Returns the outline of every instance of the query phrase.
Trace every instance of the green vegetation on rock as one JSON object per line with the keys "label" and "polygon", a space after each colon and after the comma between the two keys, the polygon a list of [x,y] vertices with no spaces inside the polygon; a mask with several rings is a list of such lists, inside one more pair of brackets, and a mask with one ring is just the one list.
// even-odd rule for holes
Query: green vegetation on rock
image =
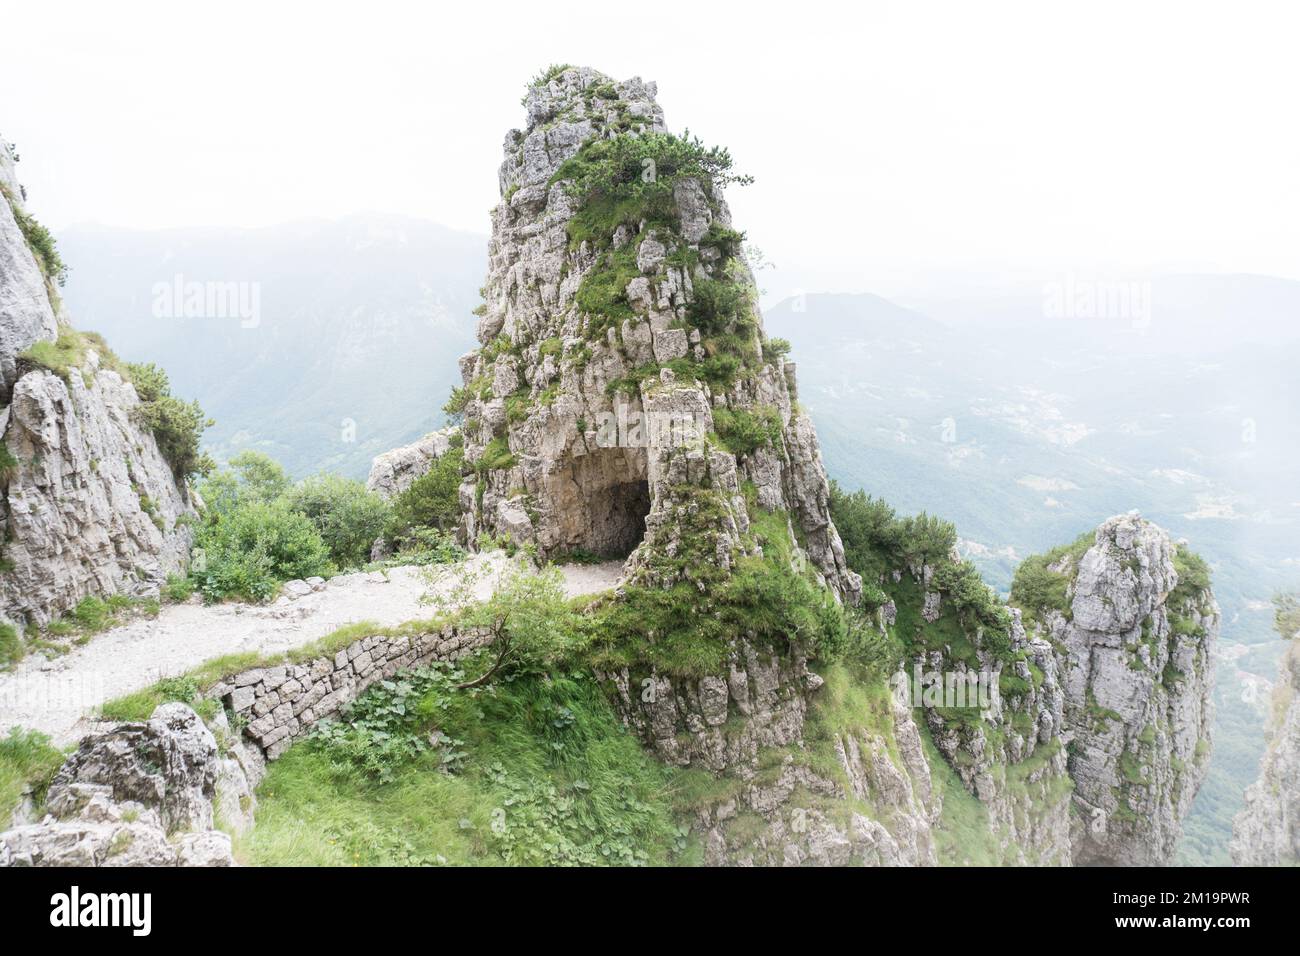
{"label": "green vegetation on rock", "polygon": [[24,793],[29,791],[37,808],[43,803],[45,793],[55,774],[64,762],[65,754],[51,745],[49,737],[40,733],[12,727],[6,736],[0,736],[0,821],[5,827],[19,805]]}

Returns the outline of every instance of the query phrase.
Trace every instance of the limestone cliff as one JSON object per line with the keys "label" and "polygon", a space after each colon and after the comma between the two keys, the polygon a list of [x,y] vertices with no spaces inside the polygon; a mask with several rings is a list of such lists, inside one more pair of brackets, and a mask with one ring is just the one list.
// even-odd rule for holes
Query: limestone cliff
{"label": "limestone cliff", "polygon": [[1279,630],[1289,641],[1280,664],[1274,702],[1274,723],[1271,741],[1262,762],[1258,779],[1246,789],[1246,807],[1235,817],[1230,851],[1234,864],[1248,866],[1296,865],[1300,860],[1300,692],[1300,624],[1293,606],[1289,615],[1280,607],[1278,617]]}
{"label": "limestone cliff", "polygon": [[9,147],[0,141],[0,181],[5,198],[0,203],[0,385],[0,437],[3,447],[0,475],[0,618],[21,626],[45,624],[87,596],[156,594],[167,573],[181,567],[189,548],[190,532],[182,519],[192,508],[150,430],[135,420],[139,397],[107,347],[95,336],[75,332],[61,319],[48,250],[32,240],[34,225],[24,212]]}
{"label": "limestone cliff", "polygon": [[[1040,599],[1027,601],[1041,620],[1040,632],[1055,649],[1063,692],[1069,775],[1074,782],[1073,859],[1079,865],[1158,865],[1170,862],[1184,820],[1206,772],[1211,741],[1213,653],[1219,630],[1219,610],[1210,590],[1208,568],[1183,545],[1173,543],[1166,532],[1133,513],[1109,519],[1093,535],[1048,556],[1038,568],[1041,588],[1035,592],[1028,577],[1017,575],[1017,586]],[[1048,599],[1054,586],[1065,600],[1054,606]]]}
{"label": "limestone cliff", "polygon": [[[1006,608],[952,550],[951,527],[925,517],[898,523],[899,538],[859,566],[851,566],[834,521],[815,431],[797,403],[793,362],[763,332],[752,281],[721,187],[736,180],[727,154],[669,134],[652,85],[635,79],[619,83],[586,68],[557,68],[539,77],[526,94],[527,126],[506,138],[476,350],[460,360],[463,383],[448,408],[464,414],[466,476],[460,491],[463,538],[472,545],[480,535],[534,545],[543,558],[578,553],[628,557],[623,585],[612,599],[597,667],[625,723],[663,760],[709,777],[696,817],[710,863],[937,863],[936,834],[954,828],[932,774],[942,768],[975,800],[989,838],[976,847],[947,847],[950,862],[974,855],[1001,863],[1166,862],[1204,770],[1210,719],[1208,663],[1219,617],[1207,584],[1160,530],[1134,517],[1111,519],[1084,548],[1045,568],[1060,607]],[[826,588],[854,610],[850,641],[897,646],[896,681],[992,681],[992,698],[977,705],[932,705],[883,692],[882,653],[864,671],[808,637],[818,626],[794,612],[805,578]],[[753,604],[737,615],[727,601],[739,591]],[[754,569],[783,569],[791,580],[775,582]],[[917,553],[897,544],[908,535],[922,543]]]}
{"label": "limestone cliff", "polygon": [[861,584],[845,564],[840,539],[829,517],[827,484],[813,427],[794,399],[794,366],[763,336],[753,284],[722,193],[722,165],[715,156],[691,154],[684,139],[669,138],[653,84],[634,79],[619,84],[590,69],[567,68],[538,80],[526,94],[527,127],[508,134],[499,178],[502,200],[493,212],[488,274],[478,331],[481,348],[461,359],[466,460],[476,473],[461,487],[465,537],[472,543],[481,532],[536,544],[545,557],[578,550],[620,558],[654,538],[654,547],[671,546],[684,486],[695,487],[716,503],[717,561],[727,567],[750,520],[741,484],[751,483],[761,507],[786,511],[806,557],[838,594],[855,601]]}

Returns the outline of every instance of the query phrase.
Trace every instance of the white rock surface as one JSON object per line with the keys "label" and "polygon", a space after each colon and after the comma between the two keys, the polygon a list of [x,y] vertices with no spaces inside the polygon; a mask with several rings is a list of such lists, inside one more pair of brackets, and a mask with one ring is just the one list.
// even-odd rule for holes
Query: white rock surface
{"label": "white rock surface", "polygon": [[[7,570],[0,572],[0,617],[18,625],[43,625],[87,596],[156,595],[162,580],[185,562],[192,534],[176,520],[192,510],[150,432],[133,421],[138,395],[116,372],[100,368],[99,354],[88,349],[82,367],[70,370],[66,382],[54,373],[19,362],[16,355],[37,340],[54,340],[58,333],[51,291],[15,223],[9,202],[0,201],[0,418],[0,439],[18,462],[0,489],[0,533]],[[7,148],[0,145],[0,180],[13,192],[12,166]]]}
{"label": "white rock surface", "polygon": [[1287,636],[1290,641],[1280,665],[1275,723],[1268,749],[1262,761],[1258,779],[1246,789],[1244,809],[1235,817],[1230,850],[1233,863],[1243,866],[1295,866],[1300,860],[1300,643],[1300,634]]}
{"label": "white rock surface", "polygon": [[434,462],[446,454],[451,445],[451,440],[457,429],[451,428],[430,433],[411,444],[394,449],[377,456],[373,461],[366,485],[368,489],[387,499],[395,498],[430,470]]}
{"label": "white rock surface", "polygon": [[[56,316],[50,300],[47,282],[19,227],[11,203],[0,199],[0,406],[9,403],[13,386],[18,377],[17,355],[38,341],[53,341],[57,335]],[[9,145],[0,137],[0,183],[15,202],[21,203],[23,193],[14,173],[14,165]]]}

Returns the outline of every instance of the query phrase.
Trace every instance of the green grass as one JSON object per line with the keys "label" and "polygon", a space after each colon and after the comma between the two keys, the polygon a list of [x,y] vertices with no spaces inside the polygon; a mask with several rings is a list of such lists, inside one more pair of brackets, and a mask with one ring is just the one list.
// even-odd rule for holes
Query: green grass
{"label": "green grass", "polygon": [[42,634],[42,643],[46,645],[58,642],[80,645],[87,642],[96,635],[139,616],[156,617],[160,609],[159,601],[152,599],[138,599],[123,595],[113,595],[106,598],[91,596],[84,598],[68,613],[53,620],[47,625]]}
{"label": "green grass", "polygon": [[47,735],[14,727],[5,736],[0,738],[0,829],[6,829],[13,813],[19,804],[24,790],[32,788],[37,805],[43,802],[45,792],[54,775],[64,762],[65,754],[51,745]]}
{"label": "green grass", "polygon": [[498,436],[487,445],[479,459],[475,464],[480,473],[488,471],[511,469],[518,460],[510,451],[507,439],[503,436]]}
{"label": "green grass", "polygon": [[[429,691],[399,724],[401,734],[426,735],[437,727],[460,753],[450,774],[437,750],[427,750],[397,766],[389,782],[381,783],[324,739],[311,739],[294,747],[274,764],[260,788],[256,827],[237,846],[241,861],[262,865],[484,865],[661,864],[676,861],[685,847],[684,834],[674,817],[672,774],[651,758],[624,729],[594,679],[582,674],[533,674],[475,693],[439,686]],[[369,693],[383,697],[383,687]]]}
{"label": "green grass", "polygon": [[25,653],[25,649],[22,639],[14,625],[7,623],[0,623],[0,669],[4,669],[21,660]]}
{"label": "green grass", "polygon": [[64,327],[54,342],[38,341],[20,354],[19,359],[37,367],[46,369],[70,384],[72,371],[84,367],[86,347],[81,334],[72,329]]}
{"label": "green grass", "polygon": [[966,790],[957,774],[942,756],[932,742],[928,730],[923,729],[922,734],[926,757],[931,769],[932,784],[942,799],[941,817],[933,829],[936,853],[941,866],[997,866],[1003,863],[1002,852],[988,816],[987,808],[973,795]]}

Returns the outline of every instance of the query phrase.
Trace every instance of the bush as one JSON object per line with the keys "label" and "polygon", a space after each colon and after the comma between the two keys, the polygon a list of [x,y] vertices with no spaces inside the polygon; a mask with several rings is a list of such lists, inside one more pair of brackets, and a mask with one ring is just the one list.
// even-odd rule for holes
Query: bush
{"label": "bush", "polygon": [[[1045,612],[1056,610],[1068,618],[1071,613],[1068,591],[1079,561],[1095,541],[1095,532],[1085,532],[1069,545],[1060,546],[1044,554],[1026,558],[1015,571],[1010,594],[1011,601],[1032,616],[1041,617]],[[1061,572],[1051,570],[1052,566],[1063,567]]]}
{"label": "bush", "polygon": [[763,343],[763,353],[765,361],[772,362],[790,352],[792,347],[790,342],[786,339],[782,338],[771,338]]}
{"label": "bush", "polygon": [[162,595],[168,601],[174,603],[182,603],[195,593],[195,585],[189,578],[176,575],[169,575],[162,589]]}
{"label": "bush", "polygon": [[463,422],[465,412],[473,396],[468,388],[460,386],[454,386],[442,410],[445,414],[449,423],[458,425]]}
{"label": "bush", "polygon": [[1068,591],[1071,580],[1070,575],[1049,570],[1046,555],[1027,557],[1017,568],[1014,574],[1010,595],[1012,602],[1035,617],[1040,617],[1047,612],[1054,610],[1067,615],[1069,610]]}
{"label": "bush", "polygon": [[269,503],[283,496],[290,486],[288,476],[280,465],[266,454],[250,450],[238,454],[229,461],[227,469],[211,476],[200,485],[200,494],[205,504],[205,513],[209,520],[217,519],[236,510],[241,504]]}
{"label": "bush", "polygon": [[161,453],[179,482],[192,476],[209,474],[215,467],[211,457],[199,451],[203,432],[215,423],[205,415],[197,400],[187,403],[171,395],[168,377],[164,371],[152,363],[128,365],[130,379],[141,402],[136,411],[138,421],[152,431]]}
{"label": "bush", "polygon": [[290,579],[329,575],[333,572],[329,550],[317,529],[307,517],[292,509],[281,499],[269,503],[257,501],[241,503],[220,518],[201,527],[195,544],[203,551],[201,565],[190,569],[204,594],[210,599],[237,596],[260,601],[273,595],[279,583]]}
{"label": "bush", "polygon": [[323,474],[306,480],[293,487],[286,496],[290,508],[308,518],[316,528],[329,551],[332,560],[339,567],[359,566],[368,560],[372,543],[383,534],[388,522],[390,508],[387,502],[367,489],[363,483],[335,475]]}
{"label": "bush", "polygon": [[420,529],[451,530],[457,526],[460,517],[459,488],[464,457],[462,440],[458,434],[453,438],[450,450],[434,463],[428,472],[419,478],[393,501],[385,537],[400,550],[416,540]]}
{"label": "bush", "polygon": [[687,311],[692,323],[706,335],[720,333],[727,329],[743,314],[748,314],[749,298],[747,288],[730,277],[719,279],[696,277],[693,281],[693,297]]}
{"label": "bush", "polygon": [[1300,635],[1300,594],[1293,593],[1280,593],[1273,598],[1275,612],[1274,619],[1274,628],[1283,639],[1293,639]]}
{"label": "bush", "polygon": [[956,528],[951,523],[923,512],[915,516],[899,518],[891,507],[882,500],[873,498],[861,490],[847,494],[832,480],[831,485],[831,515],[844,543],[848,565],[868,578],[905,565],[926,564],[936,566],[946,563],[957,542]]}
{"label": "bush", "polygon": [[552,80],[556,78],[573,67],[569,64],[553,64],[539,71],[531,80],[529,84],[530,88],[537,88],[545,86]]}
{"label": "bush", "polygon": [[724,147],[707,148],[688,132],[683,137],[653,132],[590,141],[556,171],[551,182],[569,180],[567,190],[584,204],[594,201],[632,199],[651,209],[661,209],[671,199],[674,183],[684,179],[695,179],[706,189],[733,183],[746,184],[752,181],[750,177],[733,174],[730,154]]}
{"label": "bush", "polygon": [[714,409],[715,430],[727,449],[734,454],[751,454],[760,447],[780,445],[783,427],[779,413],[775,408],[763,407],[754,412],[743,409],[732,410],[724,408]]}

